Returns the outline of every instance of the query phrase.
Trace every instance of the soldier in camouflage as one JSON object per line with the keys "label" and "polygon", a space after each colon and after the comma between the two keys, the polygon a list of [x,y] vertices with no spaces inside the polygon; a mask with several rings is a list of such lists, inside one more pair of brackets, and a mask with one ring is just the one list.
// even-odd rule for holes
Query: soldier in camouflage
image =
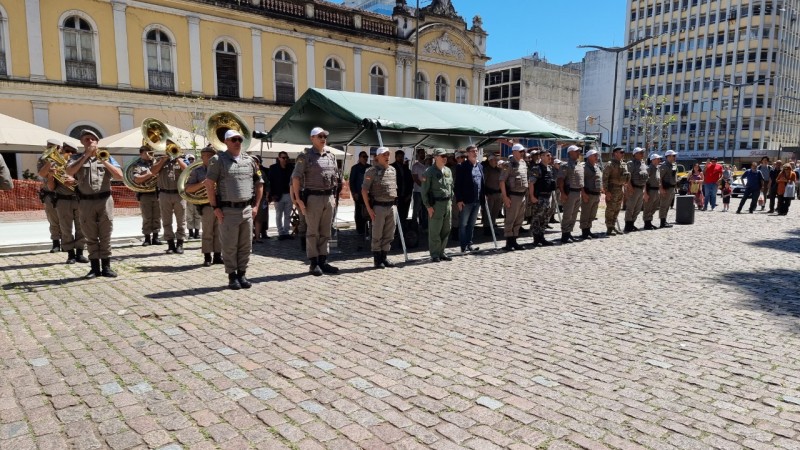
{"label": "soldier in camouflage", "polygon": [[533,206],[531,225],[532,232],[534,240],[534,246],[551,246],[555,244],[545,239],[545,233],[547,224],[554,210],[555,206],[552,201],[552,194],[556,187],[556,174],[551,164],[552,156],[549,152],[541,151],[538,164],[532,166],[529,172],[529,199]]}
{"label": "soldier in camouflage", "polygon": [[643,163],[644,153],[644,148],[636,147],[633,153],[634,160],[627,163],[630,176],[626,192],[626,199],[625,232],[631,232],[640,230],[634,225],[639,213],[642,211],[646,186],[648,177],[647,166]]}
{"label": "soldier in camouflage", "polygon": [[665,160],[659,168],[661,179],[662,190],[660,191],[659,212],[660,223],[659,228],[670,228],[673,226],[667,222],[667,216],[674,199],[677,181],[676,177],[677,169],[675,162],[678,154],[672,150],[667,150],[665,154]]}
{"label": "soldier in camouflage", "polygon": [[644,194],[644,214],[645,230],[656,230],[657,228],[652,223],[654,215],[659,208],[660,192],[662,190],[660,177],[659,166],[661,159],[660,155],[654,153],[649,156],[650,163],[647,169],[648,177],[646,186],[646,190]]}
{"label": "soldier in camouflage", "polygon": [[598,164],[599,155],[596,149],[590,149],[585,156],[586,161],[584,164],[584,192],[586,195],[581,205],[580,222],[580,227],[582,231],[581,239],[592,239],[600,237],[591,232],[592,223],[596,218],[600,197],[603,193],[602,172]]}
{"label": "soldier in camouflage", "polygon": [[395,168],[389,164],[389,149],[385,147],[379,147],[376,152],[374,165],[366,170],[360,193],[363,202],[372,224],[371,246],[375,268],[387,268],[395,266],[387,258],[396,229],[395,216],[395,204],[397,200],[397,178]]}
{"label": "soldier in camouflage", "polygon": [[569,158],[569,163],[560,170],[558,181],[558,185],[561,192],[561,201],[564,206],[561,227],[562,232],[561,243],[565,244],[577,241],[571,233],[577,220],[582,201],[588,201],[588,197],[584,190],[584,170],[583,163],[578,161],[580,150],[579,146],[572,145],[567,149]]}
{"label": "soldier in camouflage", "polygon": [[606,206],[605,219],[608,236],[618,235],[616,225],[625,195],[625,190],[630,180],[630,176],[627,165],[622,162],[624,154],[624,148],[620,147],[615,147],[612,153],[612,159],[605,167],[603,171],[603,189],[605,193]]}

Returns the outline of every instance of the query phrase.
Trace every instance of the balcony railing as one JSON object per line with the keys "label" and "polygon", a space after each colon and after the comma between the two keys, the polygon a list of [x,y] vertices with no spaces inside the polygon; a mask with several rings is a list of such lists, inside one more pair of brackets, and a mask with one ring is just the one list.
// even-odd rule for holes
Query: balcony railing
{"label": "balcony railing", "polygon": [[276,102],[281,103],[289,104],[294,103],[295,99],[295,93],[293,85],[276,85]]}
{"label": "balcony railing", "polygon": [[220,79],[217,84],[218,88],[218,97],[239,98],[239,91],[238,82],[235,80],[224,80]]}
{"label": "balcony railing", "polygon": [[148,70],[149,80],[149,89],[151,90],[172,92],[174,89],[174,74],[171,72],[152,70]]}
{"label": "balcony railing", "polygon": [[97,75],[95,62],[91,61],[65,60],[66,77],[66,81],[71,82],[85,84],[97,84]]}

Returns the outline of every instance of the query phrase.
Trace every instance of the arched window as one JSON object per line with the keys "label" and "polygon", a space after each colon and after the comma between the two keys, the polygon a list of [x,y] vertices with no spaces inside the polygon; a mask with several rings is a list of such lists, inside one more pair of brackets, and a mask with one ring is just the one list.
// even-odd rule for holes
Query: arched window
{"label": "arched window", "polygon": [[103,134],[100,130],[93,126],[89,125],[78,125],[74,126],[68,134],[71,137],[75,139],[80,140],[80,135],[83,130],[87,129],[93,131],[99,138],[103,139]]}
{"label": "arched window", "polygon": [[466,81],[462,78],[458,78],[456,86],[456,103],[464,104],[468,104],[468,89]]}
{"label": "arched window", "polygon": [[337,90],[343,90],[343,70],[341,64],[335,58],[330,58],[326,61],[325,68],[325,81],[326,89]]}
{"label": "arched window", "polygon": [[435,100],[437,101],[446,102],[448,99],[448,94],[449,86],[447,81],[444,76],[441,75],[437,77],[435,85]]}
{"label": "arched window", "polygon": [[370,93],[374,95],[386,95],[386,76],[382,68],[376,65],[377,66],[373,66],[370,72]]}
{"label": "arched window", "polygon": [[287,51],[281,50],[275,54],[274,62],[275,78],[275,101],[279,103],[293,103],[295,99],[294,66],[294,62],[290,54]]}
{"label": "arched window", "polygon": [[6,56],[6,45],[7,39],[5,35],[4,28],[5,30],[6,19],[3,14],[2,8],[0,8],[0,77],[8,76],[9,72],[7,65]]}
{"label": "arched window", "polygon": [[225,41],[220,41],[215,48],[216,74],[217,84],[217,95],[222,97],[239,98],[238,64],[238,55],[234,46],[231,42]]}
{"label": "arched window", "polygon": [[427,99],[428,91],[428,80],[426,76],[421,72],[417,72],[416,79],[416,99]]}
{"label": "arched window", "polygon": [[78,16],[71,16],[66,18],[63,24],[63,34],[66,80],[70,82],[95,84],[97,81],[97,74],[94,50],[94,34],[89,22]]}
{"label": "arched window", "polygon": [[174,91],[174,77],[172,59],[172,48],[170,40],[166,33],[158,29],[152,29],[146,35],[145,40],[147,60],[148,80],[149,90],[168,91]]}

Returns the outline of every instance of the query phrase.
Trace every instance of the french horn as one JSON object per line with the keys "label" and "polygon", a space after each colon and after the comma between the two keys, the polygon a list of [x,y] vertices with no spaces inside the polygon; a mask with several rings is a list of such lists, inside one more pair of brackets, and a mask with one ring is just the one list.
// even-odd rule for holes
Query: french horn
{"label": "french horn", "polygon": [[228,150],[224,140],[224,136],[227,131],[232,129],[240,133],[243,137],[242,150],[246,152],[250,145],[252,140],[252,133],[245,121],[236,114],[232,112],[223,111],[213,114],[207,121],[206,135],[210,145],[218,152]]}

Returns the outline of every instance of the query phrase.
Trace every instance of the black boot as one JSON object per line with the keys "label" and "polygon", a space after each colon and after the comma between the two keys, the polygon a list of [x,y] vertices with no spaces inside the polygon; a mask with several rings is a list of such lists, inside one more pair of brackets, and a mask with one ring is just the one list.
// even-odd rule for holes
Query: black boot
{"label": "black boot", "polygon": [[633,222],[631,221],[626,221],[625,223],[624,232],[627,233],[637,231],[634,229]]}
{"label": "black boot", "polygon": [[104,277],[109,277],[114,278],[118,276],[116,272],[112,270],[110,263],[110,258],[104,258],[101,260],[102,264],[101,275]]}
{"label": "black boot", "polygon": [[145,234],[144,236],[144,240],[142,244],[142,246],[150,246],[151,244],[151,239],[150,235]]}
{"label": "black boot", "polygon": [[299,242],[301,251],[306,252],[306,246],[307,248],[306,241],[306,236],[304,235],[299,235]]}
{"label": "black boot", "polygon": [[635,226],[635,221],[631,221],[631,231],[636,232],[641,230],[639,228]]}
{"label": "black boot", "polygon": [[507,237],[506,240],[506,244],[502,249],[502,250],[507,251],[511,251],[515,250],[513,244],[513,238],[509,237]]}
{"label": "black boot", "polygon": [[174,239],[170,239],[167,241],[168,247],[168,248],[166,251],[166,253],[170,254],[171,253],[175,253],[176,251],[175,243]]}
{"label": "black boot", "polygon": [[517,238],[515,237],[513,238],[512,239],[512,246],[514,250],[524,250],[524,248],[523,246],[518,244],[517,242]]}
{"label": "black boot", "polygon": [[203,266],[208,267],[212,265],[212,260],[211,253],[204,253],[204,261]]}
{"label": "black boot", "polygon": [[163,241],[159,240],[159,234],[158,232],[154,232],[152,235],[152,242],[151,240],[152,245],[163,245]]}
{"label": "black boot", "polygon": [[327,255],[320,255],[318,259],[319,263],[319,266],[324,273],[329,274],[337,274],[339,271],[339,269],[327,263]]}
{"label": "black boot", "polygon": [[67,264],[74,264],[76,263],[76,259],[75,251],[73,250],[68,250],[68,257],[66,263]]}
{"label": "black boot", "polygon": [[386,251],[382,251],[381,253],[382,265],[387,268],[392,268],[396,266],[388,260],[388,252]]}
{"label": "black boot", "polygon": [[324,275],[322,270],[319,266],[319,258],[317,257],[311,257],[310,260],[310,266],[309,271],[312,275],[316,276],[320,276]]}
{"label": "black boot", "polygon": [[62,251],[61,250],[60,240],[59,239],[56,239],[52,240],[52,247],[50,251],[50,253],[54,253]]}
{"label": "black boot", "polygon": [[213,255],[213,264],[224,264],[224,262],[222,258],[221,253],[215,252]]}
{"label": "black boot", "polygon": [[546,240],[544,233],[539,233],[539,243],[544,247],[552,246],[555,245],[554,243]]}
{"label": "black boot", "polygon": [[551,217],[548,223],[553,224],[559,223],[558,219],[557,221],[555,217],[556,216],[551,216]]}
{"label": "black boot", "polygon": [[183,245],[184,241],[182,239],[178,239],[177,242],[175,249],[174,248],[175,253],[179,254],[183,254],[184,252]]}
{"label": "black boot", "polygon": [[590,229],[582,229],[582,233],[581,238],[585,240],[590,239],[592,239],[592,235],[591,234]]}
{"label": "black boot", "polygon": [[382,263],[382,252],[378,251],[373,251],[373,266],[376,268],[384,268],[383,264]]}
{"label": "black boot", "polygon": [[90,261],[91,265],[91,269],[89,273],[83,277],[86,279],[91,279],[96,278],[96,277],[101,275],[100,263],[100,259],[91,259]]}
{"label": "black boot", "polygon": [[238,290],[242,288],[242,287],[235,272],[228,274],[229,281],[228,288],[232,290]]}
{"label": "black boot", "polygon": [[648,221],[645,221],[644,231],[645,230],[657,230],[657,226],[656,228],[652,223],[652,220]]}
{"label": "black boot", "polygon": [[88,263],[89,261],[83,254],[83,249],[81,248],[77,248],[76,250],[75,248],[75,253],[76,257],[75,258],[77,262],[82,263]]}
{"label": "black boot", "polygon": [[609,236],[615,236],[619,234],[620,233],[617,233],[616,229],[612,227],[607,227],[607,231],[606,235]]}
{"label": "black boot", "polygon": [[562,244],[567,244],[573,242],[575,242],[574,241],[570,233],[562,233],[562,236],[560,240]]}
{"label": "black boot", "polygon": [[660,224],[659,228],[671,228],[674,226],[671,224],[667,223],[667,219],[660,219]]}
{"label": "black boot", "polygon": [[245,276],[246,272],[247,271],[241,270],[237,273],[238,282],[243,289],[247,289],[251,288],[252,284]]}

